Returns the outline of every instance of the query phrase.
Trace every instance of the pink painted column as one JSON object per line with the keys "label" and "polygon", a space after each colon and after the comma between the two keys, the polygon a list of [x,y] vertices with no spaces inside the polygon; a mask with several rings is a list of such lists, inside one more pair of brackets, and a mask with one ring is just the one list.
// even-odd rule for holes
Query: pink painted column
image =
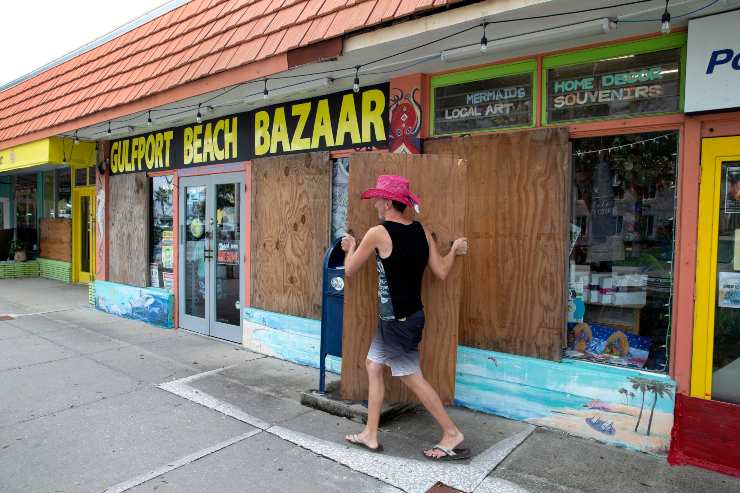
{"label": "pink painted column", "polygon": [[676,227],[676,248],[674,272],[673,331],[670,360],[670,375],[677,383],[677,391],[688,396],[690,389],[694,315],[694,302],[699,196],[699,186],[701,150],[701,121],[697,118],[688,117],[681,133],[681,160],[679,164],[680,176],[677,184],[678,190]]}

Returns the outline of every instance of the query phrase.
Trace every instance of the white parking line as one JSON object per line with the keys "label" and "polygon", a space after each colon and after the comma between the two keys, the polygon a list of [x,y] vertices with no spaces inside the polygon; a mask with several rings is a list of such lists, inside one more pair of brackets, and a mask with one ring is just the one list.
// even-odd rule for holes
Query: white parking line
{"label": "white parking line", "polygon": [[243,434],[176,460],[164,466],[158,468],[129,480],[119,483],[104,490],[104,493],[121,493],[144,483],[157,477],[172,471],[195,461],[213,453],[240,442],[262,432],[261,430],[256,429]]}
{"label": "white parking line", "polygon": [[386,483],[409,493],[423,493],[439,482],[465,492],[484,492],[498,491],[527,492],[523,488],[504,480],[486,477],[494,469],[534,431],[535,427],[530,425],[523,431],[497,443],[474,458],[469,464],[437,463],[368,452],[357,448],[321,439],[280,426],[274,426],[204,392],[189,386],[189,382],[224,370],[224,368],[161,384],[159,388],[253,426],[260,430],[275,436]]}

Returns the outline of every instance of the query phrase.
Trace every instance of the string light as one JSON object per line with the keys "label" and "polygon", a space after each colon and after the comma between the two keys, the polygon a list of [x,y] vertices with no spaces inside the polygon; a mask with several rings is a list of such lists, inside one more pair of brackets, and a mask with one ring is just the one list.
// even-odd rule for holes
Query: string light
{"label": "string light", "polygon": [[486,28],[488,24],[487,22],[484,22],[482,26],[483,26],[483,33],[480,44],[480,51],[484,53],[487,51],[488,45],[488,41],[486,35]]}
{"label": "string light", "polygon": [[266,79],[265,78],[264,82],[263,99],[267,99],[269,95],[269,93],[267,85],[268,80]]}
{"label": "string light", "polygon": [[79,131],[75,130],[74,135],[74,145],[78,145],[80,142],[79,138],[78,137],[78,132]]}
{"label": "string light", "polygon": [[353,85],[353,92],[358,93],[360,89],[359,72],[359,71],[361,67],[362,66],[358,65],[355,68],[355,75]]}
{"label": "string light", "polygon": [[[526,20],[531,20],[570,15],[601,10],[605,8],[612,8],[641,3],[647,3],[651,0],[640,0],[621,3],[605,7],[598,7],[518,18],[514,18],[497,21],[486,21],[482,23],[483,33],[480,50],[484,53],[488,47],[488,40],[486,36],[486,29],[488,24],[507,23]],[[364,65],[372,64],[422,48],[434,42],[438,42],[470,31],[481,26],[475,25],[435,40],[431,42],[405,49],[399,52],[387,55],[379,59],[368,62]],[[338,68],[309,74],[276,76],[272,79],[287,79],[312,75],[327,75],[349,70],[349,68]],[[670,33],[670,23],[671,17],[667,7],[670,0],[666,0],[666,6],[662,17],[660,31],[665,34]],[[620,22],[654,22],[658,19],[621,19],[617,16],[609,19],[610,26]],[[355,69],[353,92],[359,92],[360,87],[359,80],[359,69],[362,65],[357,65]],[[192,104],[179,108],[160,109],[148,110],[150,120],[152,111],[170,111],[176,109],[190,110],[196,105]],[[205,104],[241,86],[238,84],[219,94],[205,100]],[[264,80],[263,98],[267,98],[269,93],[267,87],[267,79]],[[690,13],[692,14],[707,9],[717,1],[715,1]],[[107,135],[111,136],[111,121],[108,121]],[[120,124],[135,118],[119,120]],[[544,31],[538,30],[525,35]],[[198,109],[204,103],[198,103]]]}
{"label": "string light", "polygon": [[666,0],[666,4],[664,12],[661,18],[661,23],[660,32],[665,35],[671,33],[671,26],[670,22],[671,20],[671,16],[668,10],[668,6],[669,0]]}
{"label": "string light", "polygon": [[201,104],[200,102],[198,105],[198,109],[196,115],[196,121],[198,124],[202,123],[202,115],[200,110]]}
{"label": "string light", "polygon": [[147,122],[147,126],[150,127],[152,126],[151,110],[149,110],[148,113]]}
{"label": "string light", "polygon": [[626,148],[633,148],[637,145],[641,145],[652,142],[656,142],[662,139],[669,140],[672,134],[665,134],[659,136],[630,143],[616,146],[612,146],[607,148],[585,151],[577,151],[576,154],[577,157],[581,158],[586,155],[599,153],[606,152],[610,155],[612,151],[620,150]]}

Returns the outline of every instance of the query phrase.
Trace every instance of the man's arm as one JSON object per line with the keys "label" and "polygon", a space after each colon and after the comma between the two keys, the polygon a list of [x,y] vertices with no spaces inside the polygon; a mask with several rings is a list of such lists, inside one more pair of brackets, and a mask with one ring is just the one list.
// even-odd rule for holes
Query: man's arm
{"label": "man's arm", "polygon": [[359,246],[356,245],[356,240],[352,235],[347,235],[342,238],[342,248],[345,252],[345,259],[344,264],[346,277],[350,277],[360,269],[365,262],[379,245],[380,239],[380,226],[375,226],[367,231]]}
{"label": "man's arm", "polygon": [[436,243],[429,233],[425,230],[426,237],[429,247],[429,258],[428,265],[435,276],[444,281],[453,267],[456,255],[466,255],[468,246],[466,237],[456,239],[447,255],[441,256],[437,248]]}

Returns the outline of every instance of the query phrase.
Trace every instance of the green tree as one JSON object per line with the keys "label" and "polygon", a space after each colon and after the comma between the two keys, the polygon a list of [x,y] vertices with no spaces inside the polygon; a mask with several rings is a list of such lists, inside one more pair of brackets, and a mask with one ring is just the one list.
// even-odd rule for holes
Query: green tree
{"label": "green tree", "polygon": [[648,390],[653,392],[654,398],[651,408],[647,430],[647,436],[650,435],[654,412],[657,402],[658,398],[669,397],[672,395],[671,391],[674,386],[661,381],[656,380],[648,382]]}
{"label": "green tree", "polygon": [[641,392],[642,396],[640,410],[634,431],[637,432],[643,414],[645,398],[645,394],[648,389],[649,380],[639,377],[630,377],[629,380],[632,385],[632,388]]}

